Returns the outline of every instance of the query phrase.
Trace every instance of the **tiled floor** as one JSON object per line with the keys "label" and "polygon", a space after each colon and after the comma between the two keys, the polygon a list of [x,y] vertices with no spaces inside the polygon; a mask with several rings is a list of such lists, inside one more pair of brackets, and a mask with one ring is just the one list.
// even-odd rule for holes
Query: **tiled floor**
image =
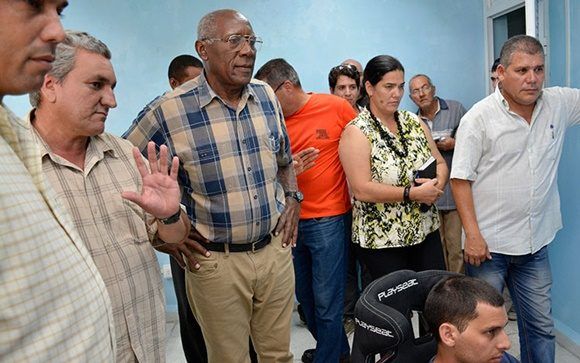
{"label": "tiled floor", "polygon": [[[308,330],[299,321],[297,313],[293,313],[291,349],[294,355],[295,362],[300,362],[301,355],[305,349],[314,348],[315,342]],[[167,363],[186,363],[181,346],[179,327],[176,317],[169,317],[167,325]],[[517,323],[509,321],[506,330],[512,342],[512,346],[509,352],[519,358],[519,346],[517,332]],[[573,355],[564,348],[558,344],[556,348],[556,363],[580,363],[580,359]],[[349,340],[352,345],[352,335]]]}

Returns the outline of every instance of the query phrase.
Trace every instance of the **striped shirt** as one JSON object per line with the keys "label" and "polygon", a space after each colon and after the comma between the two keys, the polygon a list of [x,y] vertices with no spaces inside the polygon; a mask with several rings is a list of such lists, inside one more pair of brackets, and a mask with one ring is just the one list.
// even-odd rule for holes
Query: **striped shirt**
{"label": "striped shirt", "polygon": [[132,202],[124,200],[121,196],[122,191],[141,191],[142,180],[132,154],[132,145],[127,141],[106,133],[90,138],[86,153],[84,170],[51,151],[49,147],[35,131],[35,138],[39,144],[43,170],[49,182],[56,191],[58,200],[65,206],[72,216],[76,228],[87,247],[107,287],[112,303],[116,334],[117,362],[133,361],[135,356],[139,362],[165,362],[165,305],[159,265],[153,248],[150,243],[155,238],[156,226],[154,217]]}
{"label": "striped shirt", "polygon": [[253,80],[244,88],[237,109],[231,108],[212,90],[203,74],[145,107],[124,135],[145,154],[148,141],[153,140],[157,145],[166,144],[172,155],[177,155],[180,160],[179,182],[183,190],[183,201],[194,227],[205,237],[212,241],[220,243],[247,243],[264,237],[273,230],[284,207],[284,190],[277,180],[278,166],[288,166],[292,161],[289,142],[280,106],[271,88],[261,81]]}
{"label": "striped shirt", "polygon": [[68,214],[43,176],[38,149],[33,140],[30,124],[21,121],[0,104],[0,329],[0,361],[5,362],[111,362],[114,358],[114,330],[111,304],[105,285],[89,253],[79,237]]}

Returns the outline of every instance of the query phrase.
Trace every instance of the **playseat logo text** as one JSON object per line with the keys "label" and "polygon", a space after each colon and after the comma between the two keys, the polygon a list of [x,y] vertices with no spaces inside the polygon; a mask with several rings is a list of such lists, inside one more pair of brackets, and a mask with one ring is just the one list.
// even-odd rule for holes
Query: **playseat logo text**
{"label": "playseat logo text", "polygon": [[418,285],[418,283],[416,279],[411,279],[407,281],[380,293],[377,295],[378,299],[378,300],[382,302],[382,299],[385,299],[410,287]]}
{"label": "playseat logo text", "polygon": [[394,336],[392,332],[388,330],[371,325],[364,322],[355,317],[355,323],[365,329],[370,331],[371,332],[382,335],[388,337],[394,338]]}

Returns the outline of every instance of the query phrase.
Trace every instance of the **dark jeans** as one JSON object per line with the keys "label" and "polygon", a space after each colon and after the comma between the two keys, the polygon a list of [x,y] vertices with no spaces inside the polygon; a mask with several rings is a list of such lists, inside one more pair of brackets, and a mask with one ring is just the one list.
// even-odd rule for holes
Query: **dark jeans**
{"label": "dark jeans", "polygon": [[300,220],[298,228],[298,239],[297,244],[293,251],[296,282],[296,296],[303,309],[309,330],[317,341],[314,363],[338,362],[341,355],[348,355],[350,350],[342,322],[344,294],[344,288],[346,276],[346,258],[351,226],[351,213],[338,216]]}
{"label": "dark jeans", "polygon": [[552,277],[547,246],[532,254],[513,256],[496,253],[491,253],[493,259],[485,261],[478,267],[466,263],[466,271],[467,275],[483,279],[489,283],[501,292],[506,282],[518,317],[517,321],[518,327],[521,353],[520,358],[522,363],[553,363],[555,359],[555,343],[554,326],[551,307],[551,295]]}
{"label": "dark jeans", "polygon": [[433,270],[446,270],[439,231],[437,230],[426,236],[424,241],[416,245],[405,247],[374,249],[361,248],[357,244],[357,253],[359,258],[368,269],[373,280],[375,280],[392,272],[404,269],[416,271]]}
{"label": "dark jeans", "polygon": [[[173,258],[170,258],[173,282],[177,300],[181,341],[185,356],[188,363],[207,363],[208,361],[205,343],[201,329],[194,316],[190,307],[187,297],[185,285],[185,272]],[[250,339],[249,347],[251,362],[256,363],[258,362],[256,353]]]}

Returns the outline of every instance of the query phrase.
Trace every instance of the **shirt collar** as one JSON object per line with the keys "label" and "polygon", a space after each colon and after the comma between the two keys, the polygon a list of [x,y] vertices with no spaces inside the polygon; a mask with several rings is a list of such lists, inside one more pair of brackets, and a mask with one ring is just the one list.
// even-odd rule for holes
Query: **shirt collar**
{"label": "shirt collar", "polygon": [[[510,111],[509,103],[508,102],[503,95],[500,90],[499,87],[496,87],[494,92],[492,95],[499,103],[501,105],[508,111]],[[536,101],[536,106],[535,104],[534,111],[538,108],[542,101],[543,89],[541,89],[538,98]]]}
{"label": "shirt collar", "polygon": [[[95,159],[95,162],[103,159],[106,154],[117,159],[119,156],[111,144],[101,135],[97,135],[89,138],[89,143],[87,147],[87,151],[85,164],[87,165],[90,163],[95,164],[89,160]],[[36,128],[32,127],[39,149],[42,160],[46,156],[50,157],[52,161],[59,164],[63,164],[63,158],[52,152],[50,147],[37,132]],[[28,123],[30,124],[34,116],[35,109],[32,109],[27,116]]]}
{"label": "shirt collar", "polygon": [[17,124],[21,127],[28,129],[31,127],[29,121],[26,117],[22,118],[14,114],[7,105],[2,102],[0,102],[0,117],[8,122],[9,119],[11,121],[9,122],[14,122]]}
{"label": "shirt collar", "polygon": [[101,135],[90,137],[89,144],[89,151],[92,147],[91,151],[97,153],[101,159],[105,153],[110,154],[113,158],[118,158],[119,156],[113,146]]}
{"label": "shirt collar", "polygon": [[17,134],[13,127],[11,123],[16,122],[24,127],[26,127],[23,122],[12,113],[4,104],[0,102],[0,135],[10,146],[17,154],[21,154],[20,142],[19,142]]}
{"label": "shirt collar", "polygon": [[493,92],[493,97],[507,110],[509,111],[509,104],[507,101],[504,97],[499,88],[500,87],[496,87],[494,93]]}
{"label": "shirt collar", "polygon": [[[440,97],[435,96],[434,99],[436,99],[438,102],[438,107],[435,113],[436,116],[440,111],[441,110],[446,110],[448,109],[448,105],[445,101],[445,100],[438,98]],[[418,108],[417,111],[417,115],[423,119],[426,119],[426,117],[422,116],[420,108]]]}
{"label": "shirt collar", "polygon": [[[198,91],[199,93],[199,102],[200,108],[204,108],[215,98],[220,99],[225,104],[219,95],[216,94],[207,81],[204,70],[200,76],[198,81],[199,83]],[[249,100],[257,100],[257,95],[255,91],[252,86],[251,80],[250,83],[244,87],[240,100],[240,104],[245,104]]]}

